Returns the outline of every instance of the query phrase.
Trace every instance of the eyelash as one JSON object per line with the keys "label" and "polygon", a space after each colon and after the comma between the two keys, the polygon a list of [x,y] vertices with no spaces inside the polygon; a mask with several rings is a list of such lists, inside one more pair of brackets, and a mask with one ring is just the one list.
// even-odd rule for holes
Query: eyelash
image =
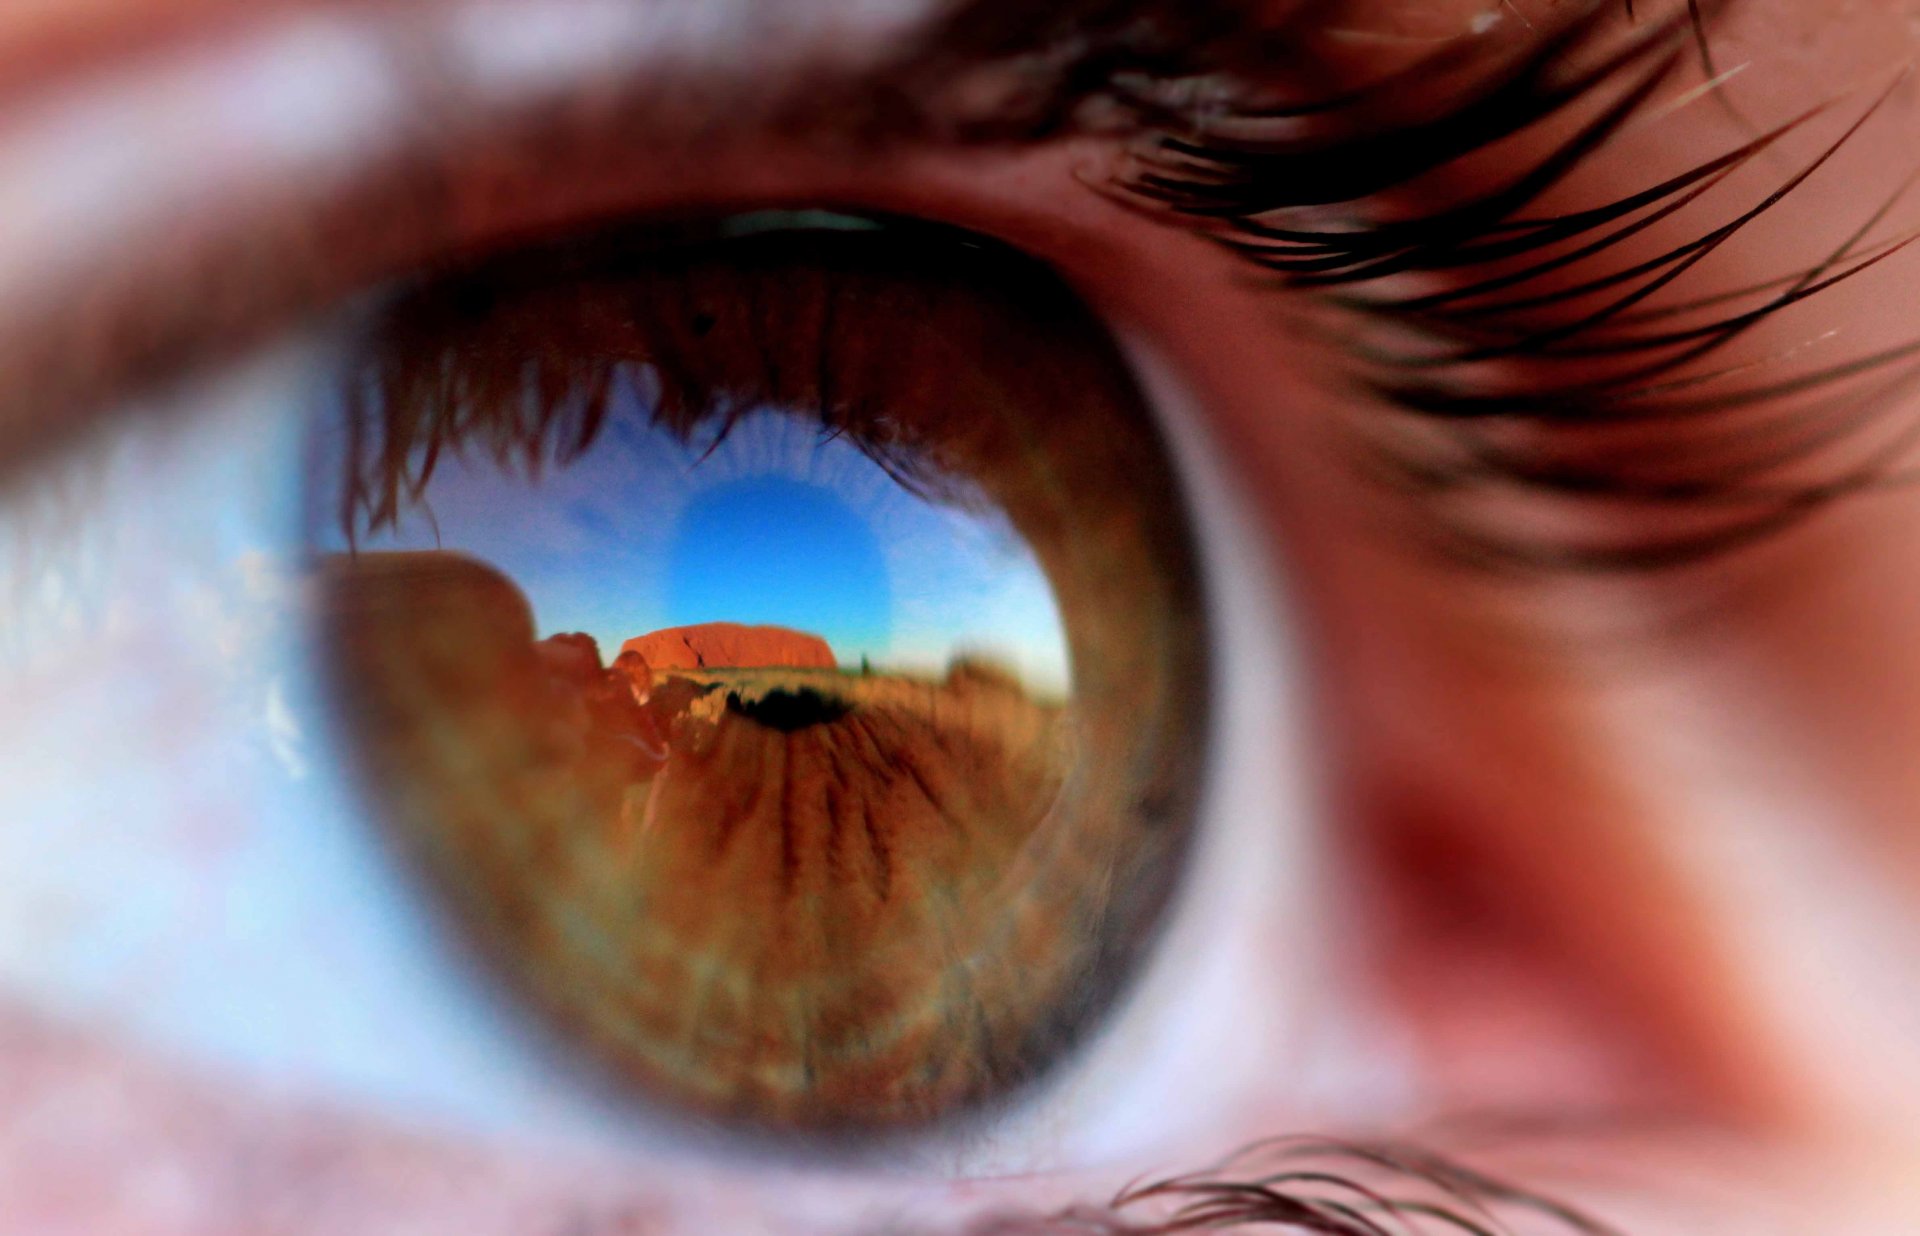
{"label": "eyelash", "polygon": [[[393,300],[378,317],[379,329],[344,393],[345,473],[339,494],[338,529],[346,543],[397,524],[404,509],[432,515],[424,494],[440,459],[464,450],[480,451],[507,475],[567,467],[592,450],[606,428],[610,409],[620,398],[651,409],[652,423],[686,444],[698,437],[708,453],[718,448],[750,410],[774,403],[817,415],[820,441],[845,440],[914,498],[972,510],[986,500],[937,462],[939,440],[904,416],[889,414],[885,397],[860,390],[861,341],[836,332],[834,293],[824,293],[820,320],[787,322],[780,356],[764,350],[752,368],[720,360],[721,353],[699,346],[706,329],[686,337],[674,311],[650,305],[696,294],[660,265],[666,253],[691,266],[698,255],[731,243],[737,262],[756,252],[753,230],[791,246],[806,236],[825,262],[839,251],[833,241],[861,232],[864,261],[894,273],[912,271],[933,297],[957,274],[930,256],[962,243],[975,270],[992,269],[1021,288],[1025,306],[1066,309],[1054,288],[985,246],[953,239],[946,229],[910,220],[766,211],[733,216],[724,229],[700,222],[574,236],[442,273]],[[615,323],[596,320],[596,297],[626,286],[633,306]],[[540,301],[563,291],[557,307]]]}
{"label": "eyelash", "polygon": [[[1902,481],[1903,432],[1836,471],[1826,456],[1870,432],[1888,401],[1919,376],[1920,342],[1741,384],[1751,371],[1785,362],[1801,349],[1701,373],[1693,367],[1767,321],[1891,259],[1916,237],[1873,238],[1913,182],[1902,183],[1847,240],[1814,265],[1730,294],[1663,301],[1698,264],[1791,196],[1881,112],[1904,73],[1854,114],[1843,132],[1753,206],[1621,270],[1624,244],[1705,198],[1737,172],[1837,107],[1836,96],[1724,153],[1653,186],[1590,208],[1537,216],[1525,212],[1594,161],[1696,57],[1708,80],[1698,89],[1738,116],[1713,66],[1708,19],[1697,2],[1622,36],[1620,0],[1590,0],[1554,34],[1499,29],[1455,42],[1353,92],[1277,101],[1244,87],[1233,98],[1147,77],[1123,92],[1147,130],[1108,192],[1129,206],[1214,240],[1286,290],[1304,293],[1357,328],[1342,331],[1350,380],[1389,416],[1360,445],[1380,479],[1416,498],[1415,534],[1449,560],[1500,572],[1648,572],[1696,564],[1769,539],[1862,490]],[[1395,213],[1405,191],[1460,169],[1509,138],[1523,140],[1585,105],[1595,109],[1537,159],[1488,190],[1418,214]],[[1604,535],[1579,537],[1528,530],[1511,508],[1514,500],[1583,505],[1611,518]],[[1433,115],[1431,93],[1453,87],[1453,102]],[[1569,379],[1553,370],[1568,361],[1582,368]],[[1442,290],[1405,283],[1438,276]]]}
{"label": "eyelash", "polygon": [[1489,1236],[1509,1230],[1507,1221],[1523,1213],[1548,1224],[1547,1230],[1586,1236],[1618,1236],[1613,1228],[1571,1206],[1504,1181],[1433,1152],[1403,1144],[1300,1137],[1272,1139],[1248,1146],[1211,1170],[1138,1183],[1125,1188],[1105,1207],[1077,1206],[1047,1219],[1009,1218],[974,1229],[981,1236],[1034,1236],[1069,1231],[1104,1236],[1175,1236],[1179,1233],[1238,1230],[1256,1225],[1340,1236],[1397,1236],[1423,1230],[1428,1222],[1471,1236]]}

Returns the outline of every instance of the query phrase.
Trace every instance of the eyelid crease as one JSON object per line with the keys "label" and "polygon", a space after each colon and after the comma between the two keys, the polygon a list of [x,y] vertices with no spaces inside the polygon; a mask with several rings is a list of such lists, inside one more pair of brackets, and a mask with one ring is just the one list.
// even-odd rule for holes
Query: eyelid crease
{"label": "eyelid crease", "polygon": [[258,14],[265,7],[286,10],[309,0],[267,0],[265,5],[244,0],[166,0],[160,3],[133,4],[125,0],[15,0],[0,19],[0,99],[18,96],[38,83],[63,74],[70,74],[110,56],[165,43],[244,13]]}

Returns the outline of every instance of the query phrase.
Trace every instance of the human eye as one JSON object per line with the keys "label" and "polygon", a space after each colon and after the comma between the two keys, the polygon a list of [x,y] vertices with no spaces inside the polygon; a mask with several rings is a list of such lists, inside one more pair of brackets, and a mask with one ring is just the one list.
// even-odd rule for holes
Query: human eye
{"label": "human eye", "polygon": [[[1898,500],[1839,502],[1898,481],[1911,314],[1880,312],[1904,254],[1903,79],[1878,64],[1874,22],[1611,5],[1395,13],[1360,1],[1277,14],[975,5],[944,14],[628,5],[447,6],[250,18],[188,41],[141,28],[139,57],[19,113],[1,336],[17,701],[8,723],[8,1044],[24,1096],[8,1129],[9,1213],[117,1231],[173,1206],[182,1224],[584,1230],[1283,1224],[1350,1234],[1487,1222],[1577,1229],[1613,1198],[1629,1230],[1706,1230],[1862,1203],[1757,1177],[1761,1148],[1810,1176],[1899,1156],[1911,890],[1898,750],[1824,702],[1896,649],[1901,606],[1863,585],[1902,532]],[[911,641],[877,633],[873,580],[913,569]],[[1774,62],[1757,30],[1804,30],[1832,81]],[[1398,1137],[1468,1111],[1530,1133],[1434,1132],[1446,1159]],[[721,651],[730,619],[778,622],[781,651]],[[902,975],[923,1016],[889,1018],[865,982]],[[91,30],[72,25],[37,53],[89,64]],[[1899,733],[1897,690],[1856,712]],[[667,845],[744,823],[748,844]]]}

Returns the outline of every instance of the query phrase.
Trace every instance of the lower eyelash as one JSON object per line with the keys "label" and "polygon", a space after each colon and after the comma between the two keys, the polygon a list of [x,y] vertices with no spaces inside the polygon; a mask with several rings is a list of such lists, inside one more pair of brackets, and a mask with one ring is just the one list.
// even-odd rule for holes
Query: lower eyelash
{"label": "lower eyelash", "polygon": [[[1821,173],[1881,113],[1906,71],[1859,108],[1842,131],[1759,200],[1679,244],[1620,269],[1627,242],[1709,197],[1734,175],[1840,106],[1839,95],[1667,180],[1595,207],[1537,216],[1528,210],[1593,162],[1628,127],[1714,95],[1731,111],[1707,35],[1732,4],[1690,3],[1643,27],[1615,0],[1589,0],[1545,35],[1510,22],[1458,40],[1363,88],[1327,98],[1169,104],[1144,88],[1131,94],[1150,130],[1109,192],[1126,204],[1206,237],[1357,326],[1342,332],[1355,386],[1390,417],[1363,430],[1376,475],[1418,499],[1417,534],[1447,559],[1498,571],[1640,572],[1694,564],[1773,537],[1862,490],[1903,482],[1909,431],[1877,414],[1920,373],[1920,340],[1814,367],[1790,363],[1824,335],[1760,360],[1710,367],[1713,357],[1767,322],[1883,265],[1920,235],[1878,233],[1915,181],[1905,180],[1820,262],[1731,294],[1682,296],[1689,274]],[[1520,172],[1478,195],[1407,215],[1407,191],[1550,123],[1572,129]],[[1603,531],[1578,537],[1539,531],[1568,521],[1515,519],[1514,502],[1584,503]],[[1709,78],[1673,103],[1663,103],[1684,67],[1697,60]]]}
{"label": "lower eyelash", "polygon": [[1548,1225],[1538,1230],[1593,1236],[1618,1236],[1617,1230],[1572,1205],[1497,1178],[1429,1150],[1403,1143],[1294,1137],[1255,1142],[1209,1170],[1131,1184],[1106,1205],[1077,1206],[1051,1216],[1008,1216],[969,1230],[977,1236],[1039,1236],[1071,1232],[1099,1236],[1160,1236],[1269,1226],[1330,1236],[1408,1236],[1435,1226],[1477,1236],[1509,1231],[1509,1220],[1525,1214]]}

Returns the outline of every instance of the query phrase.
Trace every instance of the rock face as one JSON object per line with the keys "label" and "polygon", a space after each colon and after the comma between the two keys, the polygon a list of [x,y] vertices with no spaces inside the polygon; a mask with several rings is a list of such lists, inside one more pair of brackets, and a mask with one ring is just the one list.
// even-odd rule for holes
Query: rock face
{"label": "rock face", "polygon": [[623,650],[615,659],[609,671],[626,679],[634,698],[645,701],[652,691],[653,678],[650,666],[644,657],[632,650]]}
{"label": "rock face", "polygon": [[597,643],[591,636],[581,633],[564,633],[551,636],[534,644],[535,653],[549,674],[583,686],[597,681],[603,671]]}
{"label": "rock face", "polygon": [[713,622],[660,630],[623,642],[621,653],[636,652],[652,671],[728,667],[756,667],[833,668],[838,663],[829,645],[822,637],[778,626],[751,626],[727,622]]}

